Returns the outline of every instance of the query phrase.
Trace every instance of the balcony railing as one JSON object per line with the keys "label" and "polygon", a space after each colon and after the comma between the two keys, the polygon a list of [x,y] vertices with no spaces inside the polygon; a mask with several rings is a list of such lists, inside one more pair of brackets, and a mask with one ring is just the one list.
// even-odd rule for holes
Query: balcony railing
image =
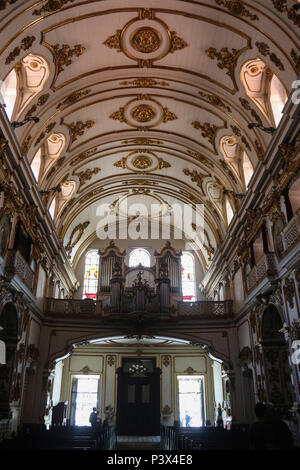
{"label": "balcony railing", "polygon": [[5,269],[5,273],[12,277],[16,274],[20,279],[26,286],[29,290],[33,290],[34,277],[34,273],[19,251],[11,249],[9,249],[6,260]]}
{"label": "balcony railing", "polygon": [[207,301],[185,302],[182,301],[178,302],[178,317],[184,319],[188,318],[199,319],[212,319],[212,320],[220,318],[220,319],[233,318],[233,304],[232,300],[227,300],[225,301]]}
{"label": "balcony railing", "polygon": [[[105,319],[113,318],[115,314],[108,311],[102,301],[96,301],[89,299],[82,300],[80,299],[59,299],[47,298],[45,305],[45,314],[52,317],[74,318],[83,316],[87,319],[92,319],[95,317]],[[218,301],[178,302],[170,312],[169,317],[175,319],[209,319],[213,320],[231,318],[233,317],[233,303],[230,299],[226,301]],[[124,315],[124,319],[128,318],[128,314],[119,314],[119,321]],[[157,311],[157,319],[162,315]],[[163,314],[164,319],[169,314]]]}
{"label": "balcony railing", "polygon": [[277,274],[277,261],[275,253],[266,253],[261,257],[256,265],[252,269],[249,273],[247,277],[247,290],[250,291],[254,289],[258,285],[266,278],[272,277]]}
{"label": "balcony railing", "polygon": [[294,216],[283,230],[282,233],[284,247],[284,251],[287,252],[291,249],[299,242],[300,238],[300,214],[299,209]]}
{"label": "balcony railing", "polygon": [[52,316],[67,316],[74,317],[83,315],[91,318],[94,316],[100,316],[103,314],[102,303],[101,299],[97,301],[90,299],[61,299],[47,298],[45,306],[45,313]]}

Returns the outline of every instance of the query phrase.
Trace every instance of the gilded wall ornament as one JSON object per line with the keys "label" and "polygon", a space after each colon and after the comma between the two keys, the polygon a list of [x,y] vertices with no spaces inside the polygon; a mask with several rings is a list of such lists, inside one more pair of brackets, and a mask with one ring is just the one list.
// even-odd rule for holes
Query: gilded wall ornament
{"label": "gilded wall ornament", "polygon": [[262,121],[261,118],[257,112],[253,108],[252,109],[248,100],[240,97],[239,100],[241,103],[244,109],[251,112],[251,114],[255,120],[257,122],[262,125]]}
{"label": "gilded wall ornament", "polygon": [[236,84],[235,77],[235,69],[237,61],[239,57],[245,50],[249,48],[248,46],[240,50],[232,48],[231,53],[226,46],[219,51],[215,48],[211,47],[204,51],[211,60],[218,60],[217,65],[221,70],[225,69],[227,70],[226,74],[230,77],[233,83],[236,91],[238,89]]}
{"label": "gilded wall ornament", "polygon": [[262,42],[256,42],[255,44],[259,51],[262,56],[269,56],[271,61],[279,68],[279,70],[283,71],[285,70],[284,66],[280,60],[276,55],[276,54],[271,52],[269,47],[266,43]]}
{"label": "gilded wall ornament", "polygon": [[47,101],[50,95],[48,94],[50,93],[46,93],[46,94],[41,95],[38,100],[37,103],[32,106],[26,114],[25,117],[25,119],[33,115],[37,111],[38,107],[40,107],[44,105]]}
{"label": "gilded wall ornament", "polygon": [[86,182],[87,181],[91,180],[92,176],[99,173],[101,170],[100,168],[96,168],[92,169],[89,168],[85,170],[79,172],[73,171],[72,175],[77,176],[79,179],[79,188],[77,189],[80,189],[82,185],[84,185]]}
{"label": "gilded wall ornament", "polygon": [[53,123],[48,124],[45,129],[40,135],[36,141],[34,145],[35,146],[37,146],[46,136],[48,134],[53,130],[56,124],[56,122],[51,122]]}
{"label": "gilded wall ornament", "polygon": [[83,91],[78,91],[74,92],[71,94],[56,106],[56,109],[66,108],[68,106],[72,105],[76,103],[84,96],[88,95],[91,91],[92,90],[87,90]]}
{"label": "gilded wall ornament", "polygon": [[241,141],[247,149],[251,151],[251,148],[247,140],[242,134],[242,133],[238,127],[236,126],[231,125],[231,128],[235,136],[239,137]]}
{"label": "gilded wall ornament", "polygon": [[224,103],[217,95],[205,93],[201,91],[198,92],[200,96],[214,106],[217,106],[221,108],[227,110],[225,111],[231,112],[231,108]]}
{"label": "gilded wall ornament", "polygon": [[37,39],[33,36],[27,36],[22,39],[21,44],[20,46],[15,47],[13,51],[9,54],[5,61],[5,64],[9,64],[12,62],[20,55],[21,51],[25,51],[29,49],[32,46],[33,42]]}
{"label": "gilded wall ornament", "polygon": [[[91,222],[87,221],[83,223],[81,223],[74,228],[70,236],[69,241],[65,248],[67,254],[70,254],[73,248],[78,242],[82,236],[85,230],[90,223]],[[77,232],[79,233],[75,236],[77,237],[75,239],[74,236],[76,233]]]}
{"label": "gilded wall ornament", "polygon": [[197,371],[190,366],[184,371],[184,372],[190,375],[192,375],[197,372]]}
{"label": "gilded wall ornament", "polygon": [[32,15],[36,15],[39,16],[44,13],[57,11],[61,9],[64,5],[70,2],[74,2],[74,0],[48,0],[45,4],[44,6],[39,9],[35,9],[32,14]]}
{"label": "gilded wall ornament", "polygon": [[231,13],[237,16],[248,17],[251,21],[259,20],[258,16],[255,14],[253,14],[246,8],[241,0],[215,0],[218,5],[221,5],[228,9]]}
{"label": "gilded wall ornament", "polygon": [[104,42],[104,45],[119,52],[123,52],[128,57],[138,62],[139,67],[151,67],[154,61],[158,60],[164,57],[168,54],[182,49],[188,46],[185,40],[177,35],[176,31],[170,31],[169,27],[160,19],[156,17],[153,9],[147,18],[142,14],[140,9],[139,15],[126,23],[122,29],[117,29],[115,33],[107,38]]}
{"label": "gilded wall ornament", "polygon": [[152,166],[153,162],[153,160],[148,156],[143,155],[139,155],[132,160],[132,165],[136,168],[140,170],[144,170],[147,169]]}
{"label": "gilded wall ornament", "polygon": [[72,50],[70,45],[64,44],[60,47],[58,43],[55,45],[50,47],[53,53],[56,65],[57,71],[57,77],[63,70],[64,72],[64,67],[71,65],[73,61],[72,60],[74,56],[77,57],[81,56],[86,48],[79,44],[74,46]]}
{"label": "gilded wall ornament", "polygon": [[107,356],[107,362],[110,367],[114,365],[116,362],[116,356],[112,355],[108,355],[110,356]]}
{"label": "gilded wall ornament", "polygon": [[294,49],[292,49],[290,54],[293,61],[295,65],[295,68],[298,74],[300,73],[300,57]]}
{"label": "gilded wall ornament", "polygon": [[81,372],[85,375],[89,374],[89,373],[93,371],[88,367],[90,366],[85,365],[87,366],[84,366],[81,370]]}
{"label": "gilded wall ornament", "polygon": [[167,355],[163,355],[165,356],[162,356],[162,364],[166,367],[168,367],[170,365],[171,361],[171,356]]}
{"label": "gilded wall ornament", "polygon": [[156,115],[155,109],[151,106],[147,104],[141,104],[134,107],[131,111],[131,115],[132,117],[135,121],[143,123],[148,122],[154,119]]}
{"label": "gilded wall ornament", "polygon": [[287,2],[287,0],[272,0],[274,6],[279,12],[283,13],[283,12],[287,13],[287,17],[297,26],[299,27],[300,25],[300,16],[292,7],[288,7]]}
{"label": "gilded wall ornament", "polygon": [[160,81],[150,78],[139,78],[141,79],[137,79],[130,81],[124,81],[120,82],[120,85],[130,85],[143,88],[151,87],[156,86],[169,86],[169,83],[164,81]]}
{"label": "gilded wall ornament", "polygon": [[162,410],[162,414],[165,415],[171,415],[172,413],[172,411],[170,407],[168,406],[170,405],[165,405],[163,409]]}
{"label": "gilded wall ornament", "polygon": [[146,53],[146,54],[155,52],[159,48],[161,44],[161,36],[158,31],[151,27],[141,27],[132,33],[130,40],[131,44],[135,50],[142,53]]}

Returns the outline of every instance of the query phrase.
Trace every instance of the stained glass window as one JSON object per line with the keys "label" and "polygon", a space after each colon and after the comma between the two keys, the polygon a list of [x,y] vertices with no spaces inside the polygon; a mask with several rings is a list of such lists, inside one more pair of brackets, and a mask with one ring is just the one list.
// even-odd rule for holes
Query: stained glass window
{"label": "stained glass window", "polygon": [[141,263],[143,267],[150,267],[150,255],[148,251],[139,247],[131,252],[129,259],[129,267],[135,267],[139,265],[139,263]]}
{"label": "stained glass window", "polygon": [[96,300],[98,283],[99,256],[97,251],[91,251],[86,255],[85,264],[84,282],[83,293],[83,298],[94,299]]}
{"label": "stained glass window", "polygon": [[182,295],[183,301],[196,301],[195,294],[195,275],[194,258],[189,252],[184,252],[181,258],[181,269],[182,291]]}

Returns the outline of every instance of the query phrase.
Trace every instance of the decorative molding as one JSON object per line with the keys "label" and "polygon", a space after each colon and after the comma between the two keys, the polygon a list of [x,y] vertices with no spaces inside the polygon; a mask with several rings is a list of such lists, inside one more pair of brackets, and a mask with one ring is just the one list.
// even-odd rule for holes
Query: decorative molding
{"label": "decorative molding", "polygon": [[162,362],[163,366],[168,367],[171,363],[171,356],[167,355],[163,355],[165,356],[162,356]]}
{"label": "decorative molding", "polygon": [[115,363],[116,365],[116,356],[112,355],[108,355],[107,358],[107,363],[110,367],[114,365]]}
{"label": "decorative molding", "polygon": [[82,97],[87,95],[92,91],[90,90],[86,90],[84,91],[77,91],[72,93],[66,98],[56,106],[56,109],[66,108],[67,107],[77,103]]}
{"label": "decorative molding", "polygon": [[287,6],[287,0],[272,0],[272,2],[275,8],[281,13],[282,13],[286,12],[287,14],[288,19],[290,19],[295,25],[299,27],[300,25],[300,15],[296,13],[296,11],[292,8]]}
{"label": "decorative molding", "polygon": [[248,47],[238,50],[233,47],[231,53],[226,46],[219,51],[215,48],[211,47],[205,50],[206,55],[212,60],[218,60],[217,65],[221,70],[225,69],[227,70],[226,74],[230,77],[234,85],[236,92],[238,89],[235,78],[235,68],[239,57],[245,50],[249,49],[249,45]]}
{"label": "decorative molding", "polygon": [[164,81],[158,81],[154,79],[150,78],[141,78],[130,81],[124,81],[120,82],[120,85],[132,85],[132,86],[144,88],[156,86],[169,86],[169,83]]}
{"label": "decorative molding", "polygon": [[283,291],[286,299],[291,309],[295,308],[294,307],[295,288],[295,284],[293,278],[287,279],[289,278],[286,278],[283,284]]}
{"label": "decorative molding", "polygon": [[262,125],[262,121],[261,118],[257,112],[252,108],[251,107],[249,102],[247,99],[240,97],[239,100],[240,101],[243,108],[251,112],[251,114],[255,120],[257,122]]}
{"label": "decorative molding", "polygon": [[165,415],[171,415],[172,413],[172,411],[170,407],[168,406],[170,405],[165,405],[163,409],[162,410],[162,414]]}
{"label": "decorative molding", "polygon": [[[300,73],[300,57],[294,49],[292,49],[290,54],[293,61],[295,65],[295,68],[298,74]],[[299,16],[300,18],[300,15]]]}
{"label": "decorative molding", "polygon": [[87,181],[91,180],[91,179],[94,174],[98,174],[101,170],[100,168],[96,168],[92,169],[88,168],[88,169],[78,172],[78,173],[74,170],[72,174],[73,175],[78,177],[79,179],[79,188],[77,189],[80,189],[86,182]]}
{"label": "decorative molding", "polygon": [[75,45],[72,50],[71,46],[64,44],[60,47],[58,43],[52,46],[50,44],[50,50],[52,51],[56,65],[57,70],[56,77],[63,71],[65,66],[66,67],[72,64],[72,60],[74,56],[77,57],[81,56],[86,48],[79,44]]}
{"label": "decorative molding", "polygon": [[230,12],[236,16],[247,17],[252,21],[260,20],[259,19],[259,17],[255,14],[253,14],[246,8],[241,0],[215,0],[215,1],[218,5],[223,6],[229,10]]}
{"label": "decorative molding", "polygon": [[141,138],[135,138],[122,141],[121,143],[127,145],[159,145],[163,144],[163,142],[159,140],[156,140],[148,138],[144,138],[140,137]]}
{"label": "decorative molding", "polygon": [[79,371],[81,372],[85,375],[89,374],[89,373],[93,371],[88,367],[90,366],[85,365],[87,366],[85,366]]}
{"label": "decorative molding", "polygon": [[202,184],[204,179],[205,178],[209,175],[204,175],[200,173],[199,173],[195,170],[191,171],[187,169],[184,169],[182,170],[185,175],[190,177],[193,183],[194,181],[200,189],[202,193],[203,194]]}
{"label": "decorative molding", "polygon": [[70,140],[68,148],[68,150],[66,151],[70,152],[72,144],[77,140],[78,136],[80,136],[84,135],[86,129],[89,129],[94,126],[95,122],[92,120],[88,120],[85,122],[81,121],[73,122],[70,124],[65,123],[62,118],[61,123],[61,124],[65,125],[68,128],[69,132]]}
{"label": "decorative molding", "polygon": [[36,141],[34,145],[35,146],[37,146],[46,136],[48,134],[52,131],[56,124],[56,122],[51,122],[53,123],[48,124],[45,129],[40,135]]}
{"label": "decorative molding", "polygon": [[13,4],[17,2],[17,0],[0,0],[0,11],[5,9],[7,5],[9,5]]}
{"label": "decorative molding", "polygon": [[71,165],[73,166],[79,163],[80,162],[85,160],[91,156],[95,154],[98,149],[96,146],[95,148],[89,149],[81,153],[71,160]]}
{"label": "decorative molding", "polygon": [[184,372],[190,375],[194,375],[192,374],[197,373],[197,371],[190,366],[184,371]]}
{"label": "decorative molding", "polygon": [[251,151],[251,148],[247,140],[242,134],[242,133],[238,127],[236,126],[231,125],[231,128],[235,136],[239,137],[241,141],[248,150]]}
{"label": "decorative molding", "polygon": [[13,51],[9,54],[5,61],[5,64],[9,64],[13,61],[20,55],[21,51],[24,51],[29,50],[33,43],[36,39],[34,36],[27,36],[22,39],[21,44],[20,46],[15,47]]}
{"label": "decorative molding", "polygon": [[40,96],[36,104],[33,105],[26,114],[25,117],[25,119],[33,115],[37,110],[37,108],[43,106],[47,101],[50,95],[51,94],[47,93],[45,94]]}
{"label": "decorative molding", "polygon": [[225,104],[218,96],[214,94],[210,94],[199,91],[199,95],[204,99],[214,106],[217,106],[224,109],[229,112],[231,112],[232,111],[230,107]]}
{"label": "decorative molding", "polygon": [[[68,244],[65,247],[65,249],[68,255],[70,254],[73,248],[78,242],[82,236],[85,230],[90,223],[91,222],[87,221],[83,223],[81,223],[74,228],[70,236]],[[73,238],[76,232],[78,232],[78,233],[75,239],[73,241]]]}
{"label": "decorative molding", "polygon": [[201,133],[202,137],[207,138],[213,147],[216,153],[217,153],[215,142],[217,132],[220,128],[207,122],[205,122],[202,126],[199,121],[194,121],[193,120],[192,125],[195,129],[203,131]]}
{"label": "decorative molding", "polygon": [[48,0],[44,6],[39,9],[35,9],[32,14],[33,15],[37,15],[39,16],[44,13],[50,12],[54,12],[59,10],[66,4],[70,2],[74,2],[74,0]]}
{"label": "decorative molding", "polygon": [[266,43],[262,42],[256,42],[255,44],[259,51],[261,55],[265,57],[268,56],[269,56],[271,61],[279,68],[279,70],[283,71],[285,70],[284,66],[280,60],[276,55],[275,53],[271,53],[269,46]]}

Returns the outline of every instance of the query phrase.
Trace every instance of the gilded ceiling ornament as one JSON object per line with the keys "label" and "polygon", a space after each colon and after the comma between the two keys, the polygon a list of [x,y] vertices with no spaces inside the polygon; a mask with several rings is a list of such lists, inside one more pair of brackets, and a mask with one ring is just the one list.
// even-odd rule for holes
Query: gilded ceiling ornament
{"label": "gilded ceiling ornament", "polygon": [[299,27],[300,25],[300,15],[296,13],[296,12],[292,7],[288,7],[287,4],[287,0],[272,0],[274,6],[280,13],[286,12],[289,19],[292,20],[295,25]]}
{"label": "gilded ceiling ornament", "polygon": [[133,159],[131,163],[132,163],[133,167],[134,167],[140,170],[145,170],[149,168],[153,165],[153,161],[151,157],[143,155],[139,155]]}
{"label": "gilded ceiling ornament", "polygon": [[91,198],[95,196],[100,194],[103,190],[103,187],[100,187],[91,191],[80,199],[79,204],[80,205],[81,205],[85,202],[90,202]]}
{"label": "gilded ceiling ornament", "polygon": [[256,140],[255,141],[255,149],[257,156],[259,160],[263,158],[264,154],[264,150],[260,143]]}
{"label": "gilded ceiling ornament", "polygon": [[291,57],[294,62],[295,66],[295,68],[298,74],[300,73],[300,55],[296,54],[298,53],[293,49],[291,51]]}
{"label": "gilded ceiling ornament", "polygon": [[185,175],[190,177],[193,183],[194,181],[201,190],[203,193],[202,188],[203,179],[208,176],[203,174],[199,173],[195,170],[191,171],[187,169],[184,169],[182,170]]}
{"label": "gilded ceiling ornament", "polygon": [[233,47],[231,52],[225,47],[218,52],[216,48],[210,47],[205,51],[208,57],[213,60],[218,60],[217,65],[220,69],[227,69],[226,73],[232,80],[237,89],[234,74],[235,69],[237,60],[240,55],[245,49],[238,50]]}
{"label": "gilded ceiling ornament", "polygon": [[72,63],[73,56],[74,56],[78,57],[82,55],[86,48],[81,45],[75,45],[72,50],[70,45],[64,44],[60,47],[59,44],[57,44],[53,46],[50,46],[52,50],[57,69],[57,75],[59,75],[63,70],[64,72],[64,67],[71,65]]}
{"label": "gilded ceiling ornament", "polygon": [[78,91],[74,92],[71,94],[56,106],[56,109],[64,108],[68,106],[72,105],[76,103],[84,96],[88,95],[91,91],[92,90],[87,90],[83,91]]}
{"label": "gilded ceiling ornament", "polygon": [[276,53],[271,53],[270,50],[269,46],[266,43],[262,42],[256,42],[255,44],[259,51],[261,55],[266,56],[264,57],[269,56],[271,61],[282,71],[285,71],[284,66],[280,60],[275,54]]}
{"label": "gilded ceiling ornament", "polygon": [[149,54],[147,53],[152,53],[156,51],[160,47],[161,43],[161,36],[158,31],[151,27],[141,27],[132,33],[130,40],[132,47],[139,52]]}
{"label": "gilded ceiling ornament", "polygon": [[162,141],[146,138],[134,138],[136,139],[131,139],[122,141],[121,143],[124,144],[128,145],[132,144],[137,145],[149,145],[154,144],[159,145],[164,143]]}
{"label": "gilded ceiling ornament", "polygon": [[194,128],[198,130],[200,129],[202,131],[201,133],[202,137],[207,138],[212,145],[216,152],[215,144],[216,132],[217,134],[218,127],[207,122],[202,125],[201,125],[199,121],[193,121],[192,124]]}
{"label": "gilded ceiling ornament", "polygon": [[122,30],[116,30],[116,33],[108,38],[104,43],[107,47],[116,49],[118,51],[116,52],[121,52],[121,36]]}
{"label": "gilded ceiling ornament", "polygon": [[5,9],[7,4],[10,4],[8,5],[16,3],[17,0],[0,0],[0,10],[4,10]]}
{"label": "gilded ceiling ornament", "polygon": [[143,103],[136,106],[131,110],[131,115],[132,117],[135,121],[143,123],[148,122],[152,120],[156,117],[156,113],[155,109],[151,106]]}
{"label": "gilded ceiling ornament", "polygon": [[[90,128],[94,126],[95,122],[91,120],[89,120],[84,123],[83,121],[72,122],[71,124],[64,123],[65,126],[69,128],[70,141],[68,149],[70,152],[70,148],[73,142],[77,140],[78,136],[82,136],[84,134],[85,130]],[[63,121],[61,121],[62,125]]]}
{"label": "gilded ceiling ornament", "polygon": [[171,44],[170,53],[174,53],[176,50],[180,50],[188,46],[187,42],[183,39],[177,36],[177,35],[175,31],[171,31]]}
{"label": "gilded ceiling ornament", "polygon": [[43,106],[47,101],[50,96],[48,92],[47,94],[41,95],[38,100],[37,103],[32,106],[26,114],[25,117],[25,119],[31,116],[35,113],[36,113],[38,107]]}
{"label": "gilded ceiling ornament", "polygon": [[72,174],[73,175],[78,177],[79,179],[79,188],[77,189],[80,189],[82,185],[83,185],[87,182],[86,181],[92,180],[91,179],[94,174],[98,174],[101,170],[100,168],[96,168],[92,169],[88,168],[88,169],[78,172],[78,173],[74,170]]}
{"label": "gilded ceiling ornament", "polygon": [[71,165],[73,165],[73,166],[82,161],[86,159],[92,155],[95,154],[98,149],[96,146],[95,148],[89,149],[81,153],[73,159],[72,158]]}
{"label": "gilded ceiling ornament", "polygon": [[240,97],[239,100],[241,103],[244,109],[251,112],[251,114],[255,120],[257,122],[262,125],[262,121],[260,116],[259,115],[256,111],[257,110],[252,109],[248,100]]}
{"label": "gilded ceiling ornament", "polygon": [[124,107],[120,107],[118,111],[112,113],[109,117],[114,120],[119,120],[121,122],[126,122],[124,113],[125,109]]}
{"label": "gilded ceiling ornament", "polygon": [[48,0],[44,6],[42,8],[34,10],[32,14],[33,15],[40,15],[43,13],[52,12],[60,10],[64,5],[70,2],[72,2],[75,0]]}
{"label": "gilded ceiling ornament", "polygon": [[171,120],[175,120],[178,119],[176,115],[167,108],[163,108],[163,111],[162,122],[166,123],[167,122]]}
{"label": "gilded ceiling ornament", "polygon": [[161,158],[159,158],[158,163],[158,168],[160,169],[167,168],[171,167],[170,163],[166,161]]}
{"label": "gilded ceiling ornament", "polygon": [[242,134],[242,133],[238,127],[236,126],[231,125],[231,128],[233,132],[236,136],[240,138],[241,141],[245,146],[248,150],[251,150],[251,148],[247,140]]}
{"label": "gilded ceiling ornament", "polygon": [[150,78],[140,78],[142,79],[137,79],[130,81],[124,81],[120,82],[120,85],[132,85],[134,86],[143,88],[155,86],[169,86],[169,83],[164,81],[158,81],[154,79]]}
{"label": "gilded ceiling ornament", "polygon": [[27,154],[29,149],[29,145],[32,138],[30,134],[28,137],[27,135],[27,137],[23,143],[21,147],[22,152],[25,154]]}
{"label": "gilded ceiling ornament", "polygon": [[219,97],[213,94],[210,94],[199,91],[199,95],[206,100],[211,104],[215,106],[221,107],[229,112],[231,112],[231,108],[224,103]]}
{"label": "gilded ceiling ornament", "polygon": [[219,162],[222,167],[228,175],[235,183],[236,184],[238,184],[238,182],[235,176],[229,167],[223,159],[222,158]]}
{"label": "gilded ceiling ornament", "polygon": [[45,131],[42,132],[36,141],[34,145],[35,146],[39,144],[45,137],[48,134],[52,131],[56,124],[56,122],[52,122],[46,126]]}
{"label": "gilded ceiling ornament", "polygon": [[[70,254],[73,248],[78,242],[82,236],[85,230],[90,223],[91,222],[87,221],[83,223],[81,223],[74,228],[70,236],[69,241],[65,248],[67,254]],[[73,241],[73,238],[76,232],[78,232],[78,233],[75,239]]]}
{"label": "gilded ceiling ornament", "polygon": [[8,56],[5,61],[5,64],[10,64],[13,60],[14,62],[15,58],[19,56],[22,50],[23,51],[28,50],[36,39],[34,36],[27,36],[23,38],[21,42],[21,45],[16,47],[15,48]]}
{"label": "gilded ceiling ornament", "polygon": [[231,13],[237,16],[244,16],[250,18],[252,21],[259,20],[258,16],[255,14],[253,14],[247,9],[246,8],[241,0],[215,0],[218,5],[221,5],[228,9]]}
{"label": "gilded ceiling ornament", "polygon": [[127,158],[125,157],[122,158],[122,159],[114,163],[114,166],[120,168],[126,169],[127,168],[126,163]]}

